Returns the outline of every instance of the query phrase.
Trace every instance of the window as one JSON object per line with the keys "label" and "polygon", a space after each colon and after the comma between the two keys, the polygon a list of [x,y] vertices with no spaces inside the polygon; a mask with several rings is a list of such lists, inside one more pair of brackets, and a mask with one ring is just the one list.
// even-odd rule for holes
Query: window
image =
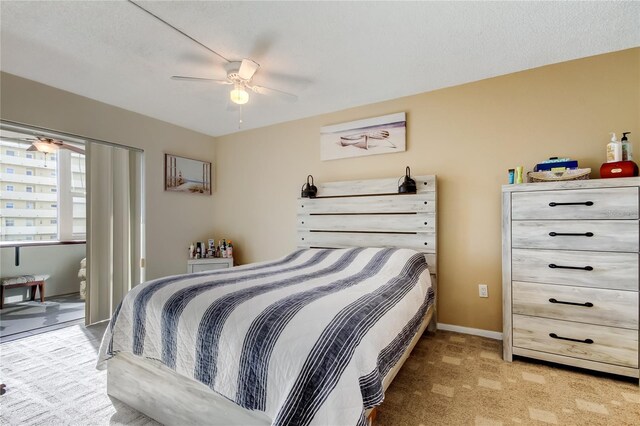
{"label": "window", "polygon": [[[0,152],[7,155],[0,157],[0,172],[5,172],[10,168],[14,173],[3,173],[0,195],[0,206],[4,208],[0,224],[15,227],[13,230],[0,227],[0,241],[32,240],[37,241],[66,241],[74,239],[84,240],[86,231],[86,200],[85,189],[86,185],[85,158],[83,154],[61,149],[53,155],[46,154],[46,168],[45,161],[34,161],[44,159],[44,154],[37,152],[26,152],[29,145],[16,143],[8,139],[15,139],[17,131],[7,136],[4,130],[0,130]],[[26,167],[20,167],[3,161],[7,156],[31,158]],[[30,137],[25,134],[23,138]]]}
{"label": "window", "polygon": [[6,168],[5,172],[8,174],[12,174],[14,173],[14,169],[12,168]]}
{"label": "window", "polygon": [[7,156],[16,156],[15,151],[11,150],[7,150],[6,153]]}

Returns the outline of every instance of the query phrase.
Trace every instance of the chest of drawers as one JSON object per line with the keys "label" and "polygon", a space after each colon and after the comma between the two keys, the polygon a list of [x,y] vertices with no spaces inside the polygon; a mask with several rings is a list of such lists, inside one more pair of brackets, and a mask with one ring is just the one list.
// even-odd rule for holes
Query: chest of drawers
{"label": "chest of drawers", "polygon": [[503,355],[508,362],[515,355],[640,378],[639,357],[640,178],[614,179],[511,185],[503,186]]}

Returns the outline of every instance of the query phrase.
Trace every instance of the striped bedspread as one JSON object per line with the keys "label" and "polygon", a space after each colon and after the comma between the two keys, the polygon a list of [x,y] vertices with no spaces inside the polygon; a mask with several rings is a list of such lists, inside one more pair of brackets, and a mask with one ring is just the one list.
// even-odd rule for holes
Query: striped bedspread
{"label": "striped bedspread", "polygon": [[425,257],[413,250],[386,248],[354,248],[350,249],[302,249],[278,260],[221,270],[167,277],[142,284],[131,290],[116,310],[102,342],[98,367],[103,368],[106,360],[120,352],[126,352],[161,362],[181,375],[197,380],[245,409],[262,411],[277,425],[364,425],[364,411],[381,403],[384,398],[383,379],[400,358],[418,329],[427,310],[434,300]]}

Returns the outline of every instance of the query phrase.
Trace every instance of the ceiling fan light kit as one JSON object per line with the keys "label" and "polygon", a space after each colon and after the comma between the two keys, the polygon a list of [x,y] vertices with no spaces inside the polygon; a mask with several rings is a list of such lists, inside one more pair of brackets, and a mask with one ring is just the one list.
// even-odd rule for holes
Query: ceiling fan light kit
{"label": "ceiling fan light kit", "polygon": [[38,140],[40,141],[36,141],[26,150],[31,151],[35,151],[42,152],[46,154],[54,153],[54,152],[58,150],[58,146],[55,143],[51,142],[44,141]]}
{"label": "ceiling fan light kit", "polygon": [[230,91],[230,100],[234,103],[239,105],[243,105],[247,103],[249,99],[249,94],[240,84],[236,84],[233,90]]}

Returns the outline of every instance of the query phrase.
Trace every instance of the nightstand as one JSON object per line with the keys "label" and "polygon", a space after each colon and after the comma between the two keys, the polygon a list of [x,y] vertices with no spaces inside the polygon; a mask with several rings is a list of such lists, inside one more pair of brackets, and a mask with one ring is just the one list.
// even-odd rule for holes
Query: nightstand
{"label": "nightstand", "polygon": [[197,272],[214,270],[219,269],[224,269],[233,267],[233,258],[204,258],[200,259],[194,259],[188,260],[187,265],[187,273],[192,273]]}

